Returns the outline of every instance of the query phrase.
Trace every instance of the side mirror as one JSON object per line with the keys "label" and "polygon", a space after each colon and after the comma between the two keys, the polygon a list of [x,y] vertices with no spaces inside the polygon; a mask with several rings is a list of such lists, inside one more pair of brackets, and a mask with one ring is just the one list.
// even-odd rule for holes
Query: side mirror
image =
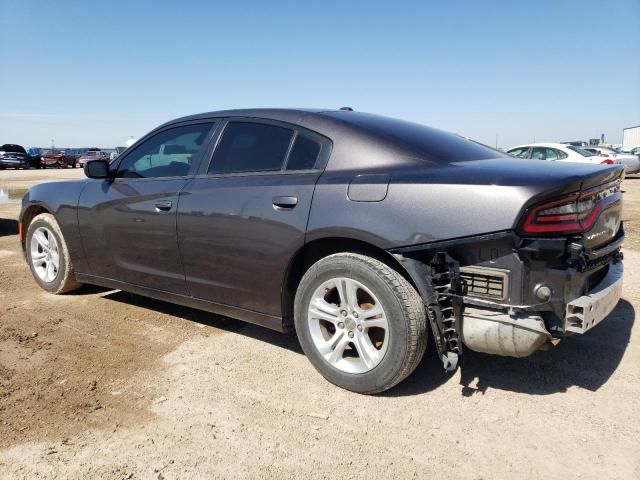
{"label": "side mirror", "polygon": [[95,159],[87,162],[84,166],[84,171],[85,175],[89,178],[98,179],[104,179],[110,177],[109,162],[105,160],[99,159]]}

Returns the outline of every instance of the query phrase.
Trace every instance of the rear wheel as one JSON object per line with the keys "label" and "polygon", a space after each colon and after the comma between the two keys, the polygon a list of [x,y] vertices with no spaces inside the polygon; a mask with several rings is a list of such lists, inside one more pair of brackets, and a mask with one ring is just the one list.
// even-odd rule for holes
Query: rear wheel
{"label": "rear wheel", "polygon": [[82,285],[75,280],[75,274],[70,258],[67,245],[57,222],[52,214],[44,213],[36,216],[29,225],[26,240],[26,252],[28,262],[35,280],[43,289],[51,293],[60,294],[74,290]]}
{"label": "rear wheel", "polygon": [[394,386],[405,378],[416,368],[424,354],[427,339],[426,312],[419,295],[409,282],[396,271],[381,261],[364,255],[349,253],[341,253],[326,257],[315,264],[306,272],[301,281],[295,298],[295,327],[303,350],[316,369],[329,381],[343,388],[356,392],[370,394],[382,392]]}

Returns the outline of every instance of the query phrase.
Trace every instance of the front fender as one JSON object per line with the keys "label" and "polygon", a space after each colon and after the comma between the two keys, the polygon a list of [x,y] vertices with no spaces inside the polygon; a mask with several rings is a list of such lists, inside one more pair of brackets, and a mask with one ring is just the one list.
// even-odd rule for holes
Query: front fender
{"label": "front fender", "polygon": [[22,247],[25,248],[26,233],[30,222],[37,214],[46,212],[52,214],[58,222],[68,248],[70,257],[76,272],[86,272],[86,262],[79,231],[77,211],[80,194],[88,180],[76,180],[74,181],[54,182],[35,185],[23,196],[19,217]]}

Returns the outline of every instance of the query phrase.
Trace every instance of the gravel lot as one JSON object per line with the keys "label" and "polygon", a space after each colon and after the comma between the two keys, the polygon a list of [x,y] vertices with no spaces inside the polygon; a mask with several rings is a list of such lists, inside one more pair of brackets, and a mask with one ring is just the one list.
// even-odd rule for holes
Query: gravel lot
{"label": "gravel lot", "polygon": [[624,299],[608,320],[584,336],[565,339],[553,350],[518,360],[466,352],[463,366],[452,377],[444,374],[431,348],[418,370],[409,379],[385,395],[368,397],[346,392],[327,383],[305,360],[294,335],[283,335],[240,322],[120,292],[88,287],[67,296],[51,296],[38,288],[20,254],[17,232],[18,203],[10,203],[32,184],[53,179],[82,177],[81,170],[0,171],[0,478],[166,479],[183,478],[602,478],[640,479],[640,334],[635,322],[635,308],[640,307],[640,179],[627,179],[624,185],[627,240]]}

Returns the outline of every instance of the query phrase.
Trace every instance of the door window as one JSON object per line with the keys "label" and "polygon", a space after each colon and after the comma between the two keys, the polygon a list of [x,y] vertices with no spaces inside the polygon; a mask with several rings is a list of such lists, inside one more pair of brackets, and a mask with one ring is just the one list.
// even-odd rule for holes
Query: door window
{"label": "door window", "polygon": [[117,177],[130,178],[151,178],[184,176],[188,175],[198,157],[206,138],[213,127],[213,123],[201,123],[172,128],[162,132],[144,141],[122,160],[118,168]]}
{"label": "door window", "polygon": [[213,157],[208,174],[220,174],[246,172],[275,171],[281,170],[293,136],[293,130],[275,125],[247,122],[230,122],[225,129]]}

